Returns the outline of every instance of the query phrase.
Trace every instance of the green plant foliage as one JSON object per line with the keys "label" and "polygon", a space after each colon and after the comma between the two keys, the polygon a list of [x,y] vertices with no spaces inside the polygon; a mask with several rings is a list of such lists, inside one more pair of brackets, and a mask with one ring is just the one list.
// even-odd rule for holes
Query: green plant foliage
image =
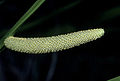
{"label": "green plant foliage", "polygon": [[4,36],[2,37],[4,38],[0,39],[0,48],[1,50],[4,45],[3,41],[5,41],[3,40],[9,36],[11,36],[15,34],[15,32],[19,32],[19,30],[25,30],[31,27],[33,27],[39,24],[52,17],[57,15],[58,14],[62,13],[62,12],[67,10],[73,7],[79,3],[81,1],[79,0],[78,0],[67,5],[52,12],[46,16],[45,16],[34,21],[28,24],[22,25],[30,16],[34,13],[45,0],[37,0],[27,12],[21,17],[18,21],[9,31],[8,30],[5,30],[2,35],[2,33],[1,32],[1,36],[7,31],[9,32]]}
{"label": "green plant foliage", "polygon": [[67,5],[61,8],[59,8],[53,11],[47,15],[44,16],[35,20],[30,23],[27,23],[23,25],[20,27],[19,27],[18,31],[24,30],[23,31],[31,28],[36,26],[36,25],[40,24],[49,19],[55,16],[56,16],[61,13],[68,10],[69,9],[74,7],[80,3],[80,0],[77,0],[77,1],[70,3]]}
{"label": "green plant foliage", "polygon": [[101,22],[105,21],[110,20],[119,16],[120,16],[120,6],[113,8],[102,13],[100,16],[99,22]]}
{"label": "green plant foliage", "polygon": [[108,80],[109,81],[120,81],[120,76],[119,76],[117,77],[116,77],[112,79]]}
{"label": "green plant foliage", "polygon": [[6,37],[7,38],[9,36],[13,36],[17,29],[30,17],[41,5],[45,0],[37,0],[25,14],[20,18],[17,22],[8,32],[4,37],[3,35],[3,37],[0,41],[0,50],[4,45],[4,43],[3,43]]}
{"label": "green plant foliage", "polygon": [[[27,23],[22,25],[19,27],[18,28],[16,31],[17,32],[21,32],[22,29],[24,31],[36,26],[36,25],[40,24],[45,21],[53,17],[54,16],[56,16],[65,11],[66,11],[71,8],[74,7],[80,3],[80,0],[77,0],[77,1],[70,3],[67,5],[61,8],[57,9],[54,11],[53,11],[47,15],[46,15],[41,18],[36,19],[31,22],[32,23]],[[5,36],[5,32],[6,34],[8,30],[1,30],[0,32],[0,36],[1,38],[4,34]],[[69,28],[70,30],[70,25]],[[52,31],[51,33],[53,33]]]}
{"label": "green plant foliage", "polygon": [[0,37],[4,36],[7,32],[9,30],[4,29],[6,30],[0,30]]}
{"label": "green plant foliage", "polygon": [[1,6],[5,1],[6,0],[1,0],[0,3]]}

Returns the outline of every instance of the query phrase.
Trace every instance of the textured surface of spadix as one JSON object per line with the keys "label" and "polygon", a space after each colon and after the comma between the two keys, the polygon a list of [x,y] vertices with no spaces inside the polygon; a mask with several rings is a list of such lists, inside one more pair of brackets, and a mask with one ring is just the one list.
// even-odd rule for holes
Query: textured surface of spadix
{"label": "textured surface of spadix", "polygon": [[96,38],[100,38],[104,33],[104,30],[100,28],[98,29],[92,29],[80,31],[66,34],[65,35],[61,35],[49,37],[33,38],[22,38],[10,36],[11,37],[6,38],[4,42],[6,47],[12,50],[19,51],[17,52],[32,53],[36,54],[39,53],[45,53],[54,52],[67,49],[77,46],[79,46],[81,44],[89,42],[98,39]]}

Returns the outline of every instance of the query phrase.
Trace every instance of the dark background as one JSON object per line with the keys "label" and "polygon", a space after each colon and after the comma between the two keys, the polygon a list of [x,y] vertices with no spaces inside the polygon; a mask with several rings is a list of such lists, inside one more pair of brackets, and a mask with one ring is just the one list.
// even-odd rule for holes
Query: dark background
{"label": "dark background", "polygon": [[[120,50],[119,52],[120,40],[119,38],[120,34],[120,5],[119,0],[81,0],[79,4],[61,13],[56,15],[49,18],[43,22],[36,25],[32,27],[28,28],[21,27],[18,32],[16,32],[15,36],[22,37],[31,37],[50,36],[54,35],[63,34],[70,32],[78,31],[86,29],[97,28],[102,28],[105,30],[105,34],[102,38],[98,39],[95,41],[76,47],[67,50],[54,53],[44,54],[35,55],[31,54],[30,55],[13,51],[10,50],[4,47],[5,48],[0,54],[0,81],[105,81],[115,77],[120,76]],[[17,21],[29,8],[36,0],[1,0],[0,3],[0,39]],[[48,15],[52,12],[58,10],[56,9],[61,8],[70,3],[77,1],[78,0],[46,0],[44,4],[23,24],[29,24],[38,19],[38,20]],[[53,67],[53,70],[49,69]],[[51,77],[53,78],[48,78]]]}

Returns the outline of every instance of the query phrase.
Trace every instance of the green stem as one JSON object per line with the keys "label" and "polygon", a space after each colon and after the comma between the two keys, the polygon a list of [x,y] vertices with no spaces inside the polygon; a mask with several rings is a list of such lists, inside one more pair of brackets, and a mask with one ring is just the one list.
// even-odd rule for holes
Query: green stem
{"label": "green stem", "polygon": [[33,14],[42,4],[45,0],[37,0],[30,8],[17,22],[8,32],[4,37],[3,35],[3,37],[0,41],[0,49],[4,46],[4,42],[5,38],[7,38],[9,36],[15,35],[14,34],[19,27]]}
{"label": "green stem", "polygon": [[18,30],[18,31],[21,30],[25,30],[29,28],[29,29],[33,27],[34,27],[39,24],[39,25],[50,18],[51,18],[69,9],[79,4],[80,2],[80,0],[77,0],[77,1],[69,3],[69,4],[61,8],[55,10],[47,15],[40,18],[41,19],[36,19],[36,20],[30,23],[28,23],[24,25],[21,26]]}

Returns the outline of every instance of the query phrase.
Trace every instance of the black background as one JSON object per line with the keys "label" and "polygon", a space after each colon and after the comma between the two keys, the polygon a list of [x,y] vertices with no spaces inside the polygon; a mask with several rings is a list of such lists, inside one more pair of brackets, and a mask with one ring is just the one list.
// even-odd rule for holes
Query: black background
{"label": "black background", "polygon": [[[112,78],[119,76],[120,76],[120,50],[119,52],[120,40],[119,38],[120,34],[120,23],[119,25],[120,20],[120,16],[118,15],[111,18],[111,15],[109,18],[109,13],[107,14],[108,18],[107,19],[104,15],[106,12],[117,7],[119,8],[120,6],[119,0],[81,0],[79,4],[67,10],[62,13],[52,17],[48,19],[41,24],[39,24],[26,30],[22,30],[19,32],[15,34],[15,36],[24,37],[32,37],[49,36],[67,33],[69,32],[78,31],[86,29],[97,28],[102,28],[105,30],[105,34],[102,38],[98,39],[97,40],[68,50],[62,51],[55,53],[57,56],[57,63],[54,74],[51,81],[105,81]],[[0,57],[0,81],[45,81],[47,77],[46,78],[51,62],[53,53],[36,55],[31,54],[31,55],[26,54],[13,51],[10,50],[4,47],[5,49],[1,52]],[[36,0],[1,0],[0,9],[0,37],[4,36],[2,35],[5,35],[1,33],[5,30],[7,32],[16,22],[29,8]],[[30,23],[35,20],[38,19],[43,18],[41,17],[46,16],[53,11],[54,11],[70,3],[76,1],[74,0],[46,0],[44,4],[24,23]],[[120,11],[119,11],[115,13],[119,13]]]}

